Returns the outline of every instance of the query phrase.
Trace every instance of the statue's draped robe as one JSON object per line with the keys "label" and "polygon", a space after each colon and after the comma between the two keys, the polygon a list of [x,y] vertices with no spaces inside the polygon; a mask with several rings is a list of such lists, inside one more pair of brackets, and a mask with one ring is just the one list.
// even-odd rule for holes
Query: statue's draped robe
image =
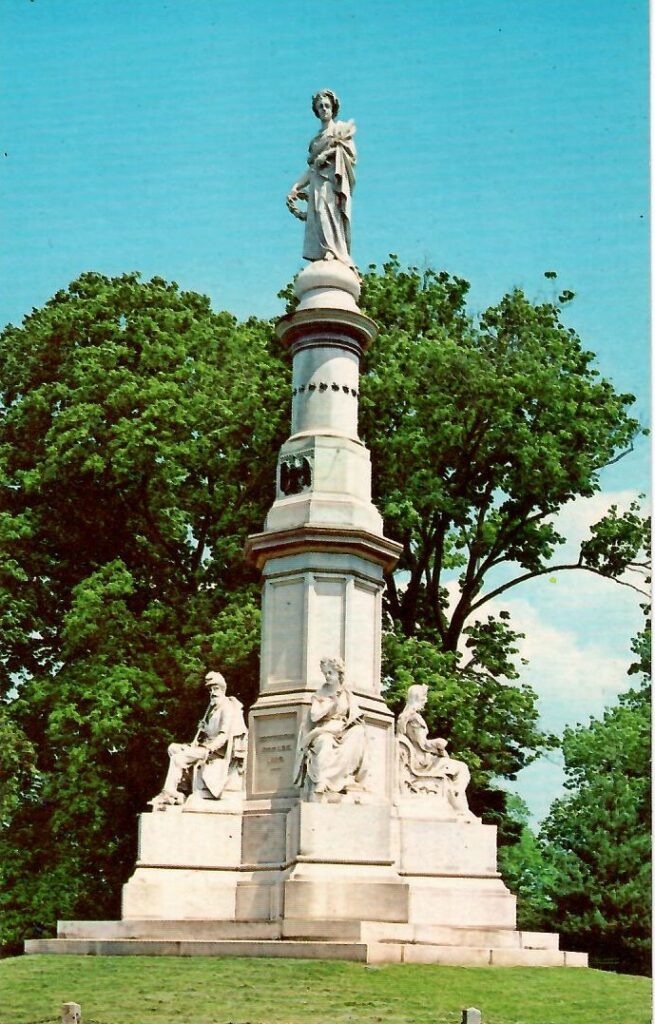
{"label": "statue's draped robe", "polygon": [[470,780],[470,773],[466,764],[447,755],[439,755],[432,741],[428,738],[428,727],[422,715],[415,709],[405,709],[399,717],[397,725],[398,742],[401,755],[400,777],[402,785],[411,792],[424,793],[432,793],[444,799],[458,814],[471,817],[465,793],[466,788]]}
{"label": "statue's draped robe", "polygon": [[[247,749],[247,729],[243,714],[243,706],[235,697],[230,696],[219,710],[209,715],[205,729],[205,744],[212,752],[205,763],[196,768],[198,778],[215,798],[219,798],[228,781],[228,774],[235,761],[240,762],[239,767],[243,767]],[[214,753],[212,749],[212,739],[222,734],[227,734],[226,744]]]}
{"label": "statue's draped robe", "polygon": [[363,783],[366,773],[367,736],[362,711],[352,693],[343,687],[334,694],[330,693],[322,686],[313,697],[310,713],[310,720],[300,734],[295,771],[296,785],[303,785],[305,778],[309,779],[311,788],[319,787],[329,792],[338,793]]}
{"label": "statue's draped robe", "polygon": [[[353,139],[355,129],[353,122],[334,122],[310,141],[308,162],[310,170],[310,179],[307,188],[307,216],[305,226],[303,257],[312,262],[332,257],[349,266],[354,266],[350,257],[351,237],[351,197],[355,182],[354,168],[356,159],[356,151]],[[316,166],[316,158],[332,148],[327,164]]]}

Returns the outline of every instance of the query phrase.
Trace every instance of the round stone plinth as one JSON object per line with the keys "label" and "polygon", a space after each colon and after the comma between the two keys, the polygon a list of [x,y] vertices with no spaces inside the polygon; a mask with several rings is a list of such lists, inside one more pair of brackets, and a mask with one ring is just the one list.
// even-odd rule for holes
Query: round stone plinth
{"label": "round stone plinth", "polygon": [[358,311],[358,301],[361,289],[359,279],[352,269],[337,260],[323,260],[313,262],[300,273],[294,285],[294,291],[299,300],[298,310],[315,309],[319,308]]}

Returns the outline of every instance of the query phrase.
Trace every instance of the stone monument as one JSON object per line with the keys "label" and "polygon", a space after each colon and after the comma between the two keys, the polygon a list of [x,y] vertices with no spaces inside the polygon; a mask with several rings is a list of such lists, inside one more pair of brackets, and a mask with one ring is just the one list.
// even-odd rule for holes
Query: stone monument
{"label": "stone monument", "polygon": [[358,435],[359,366],[377,328],[359,309],[360,280],[351,258],[352,193],[355,185],[354,123],[335,121],[340,102],[331,90],[322,90],[311,101],[322,127],[309,145],[308,169],[291,188],[286,204],[305,224],[303,256],[309,264],[296,278],[297,308],[278,322],[277,336],[293,357],[291,432],[278,455],[274,499],[262,531],[249,537],[245,553],[262,571],[261,675],[258,700],[250,710],[245,774],[246,731],[241,711],[218,673],[207,674],[212,701],[192,743],[170,744],[167,778],[149,813],[140,815],[138,863],[124,890],[121,922],[60,922],[57,939],[27,941],[26,952],[263,955],[456,964],[585,965],[586,955],[559,951],[557,936],[516,931],[515,900],[496,871],[496,827],[482,823],[467,807],[468,767],[446,752],[446,739],[430,738],[422,714],[427,689],[412,685],[397,730],[380,688],[381,604],[385,573],[393,569],[402,547],[384,536],[381,516],[371,501],[371,457]]}

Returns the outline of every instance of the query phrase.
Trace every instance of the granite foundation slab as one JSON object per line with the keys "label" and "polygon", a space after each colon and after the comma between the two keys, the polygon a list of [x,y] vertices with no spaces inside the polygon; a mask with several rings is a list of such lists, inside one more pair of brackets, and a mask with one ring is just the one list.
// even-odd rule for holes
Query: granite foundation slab
{"label": "granite foundation slab", "polygon": [[173,956],[262,957],[357,961],[366,961],[367,947],[365,943],[281,941],[269,940],[213,940],[117,939],[42,939],[25,941],[25,954],[91,955],[114,956]]}
{"label": "granite foundation slab", "polygon": [[208,940],[223,940],[277,939],[281,937],[280,922],[253,922],[210,920],[174,920],[135,919],[116,921],[58,921],[57,934],[58,939],[107,940],[139,939]]}
{"label": "granite foundation slab", "polygon": [[371,963],[396,963],[439,964],[455,966],[587,967],[587,954],[543,949],[510,949],[429,943],[370,940],[366,942],[306,939],[231,939],[107,938],[67,938],[28,940],[25,944],[25,954],[34,955],[174,956],[263,957],[357,961]]}

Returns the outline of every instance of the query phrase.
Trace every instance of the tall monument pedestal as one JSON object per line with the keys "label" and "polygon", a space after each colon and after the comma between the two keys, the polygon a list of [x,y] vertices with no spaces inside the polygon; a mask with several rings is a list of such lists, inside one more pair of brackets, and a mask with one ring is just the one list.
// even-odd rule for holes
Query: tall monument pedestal
{"label": "tall monument pedestal", "polygon": [[[357,434],[360,359],[375,337],[376,326],[358,310],[359,284],[353,270],[335,260],[313,262],[298,278],[298,310],[280,321],[277,334],[293,356],[292,428],[278,458],[275,499],[262,532],[249,537],[246,554],[261,568],[263,579],[260,693],[250,713],[245,795],[240,799],[199,800],[140,815],[138,865],[124,889],[121,922],[59,922],[57,939],[27,941],[26,953],[72,953],[315,957],[387,962],[585,966],[586,955],[559,951],[557,936],[516,931],[515,900],[496,871],[496,829],[430,795],[400,796],[398,750],[393,718],[381,693],[380,652],[384,572],[392,569],[402,548],[384,536],[381,517],[372,502],[370,456]],[[309,738],[334,723],[334,747],[323,747],[337,762],[357,727],[357,758],[336,783],[312,773]],[[320,708],[334,696],[322,660],[345,666],[345,681],[330,718]]]}

